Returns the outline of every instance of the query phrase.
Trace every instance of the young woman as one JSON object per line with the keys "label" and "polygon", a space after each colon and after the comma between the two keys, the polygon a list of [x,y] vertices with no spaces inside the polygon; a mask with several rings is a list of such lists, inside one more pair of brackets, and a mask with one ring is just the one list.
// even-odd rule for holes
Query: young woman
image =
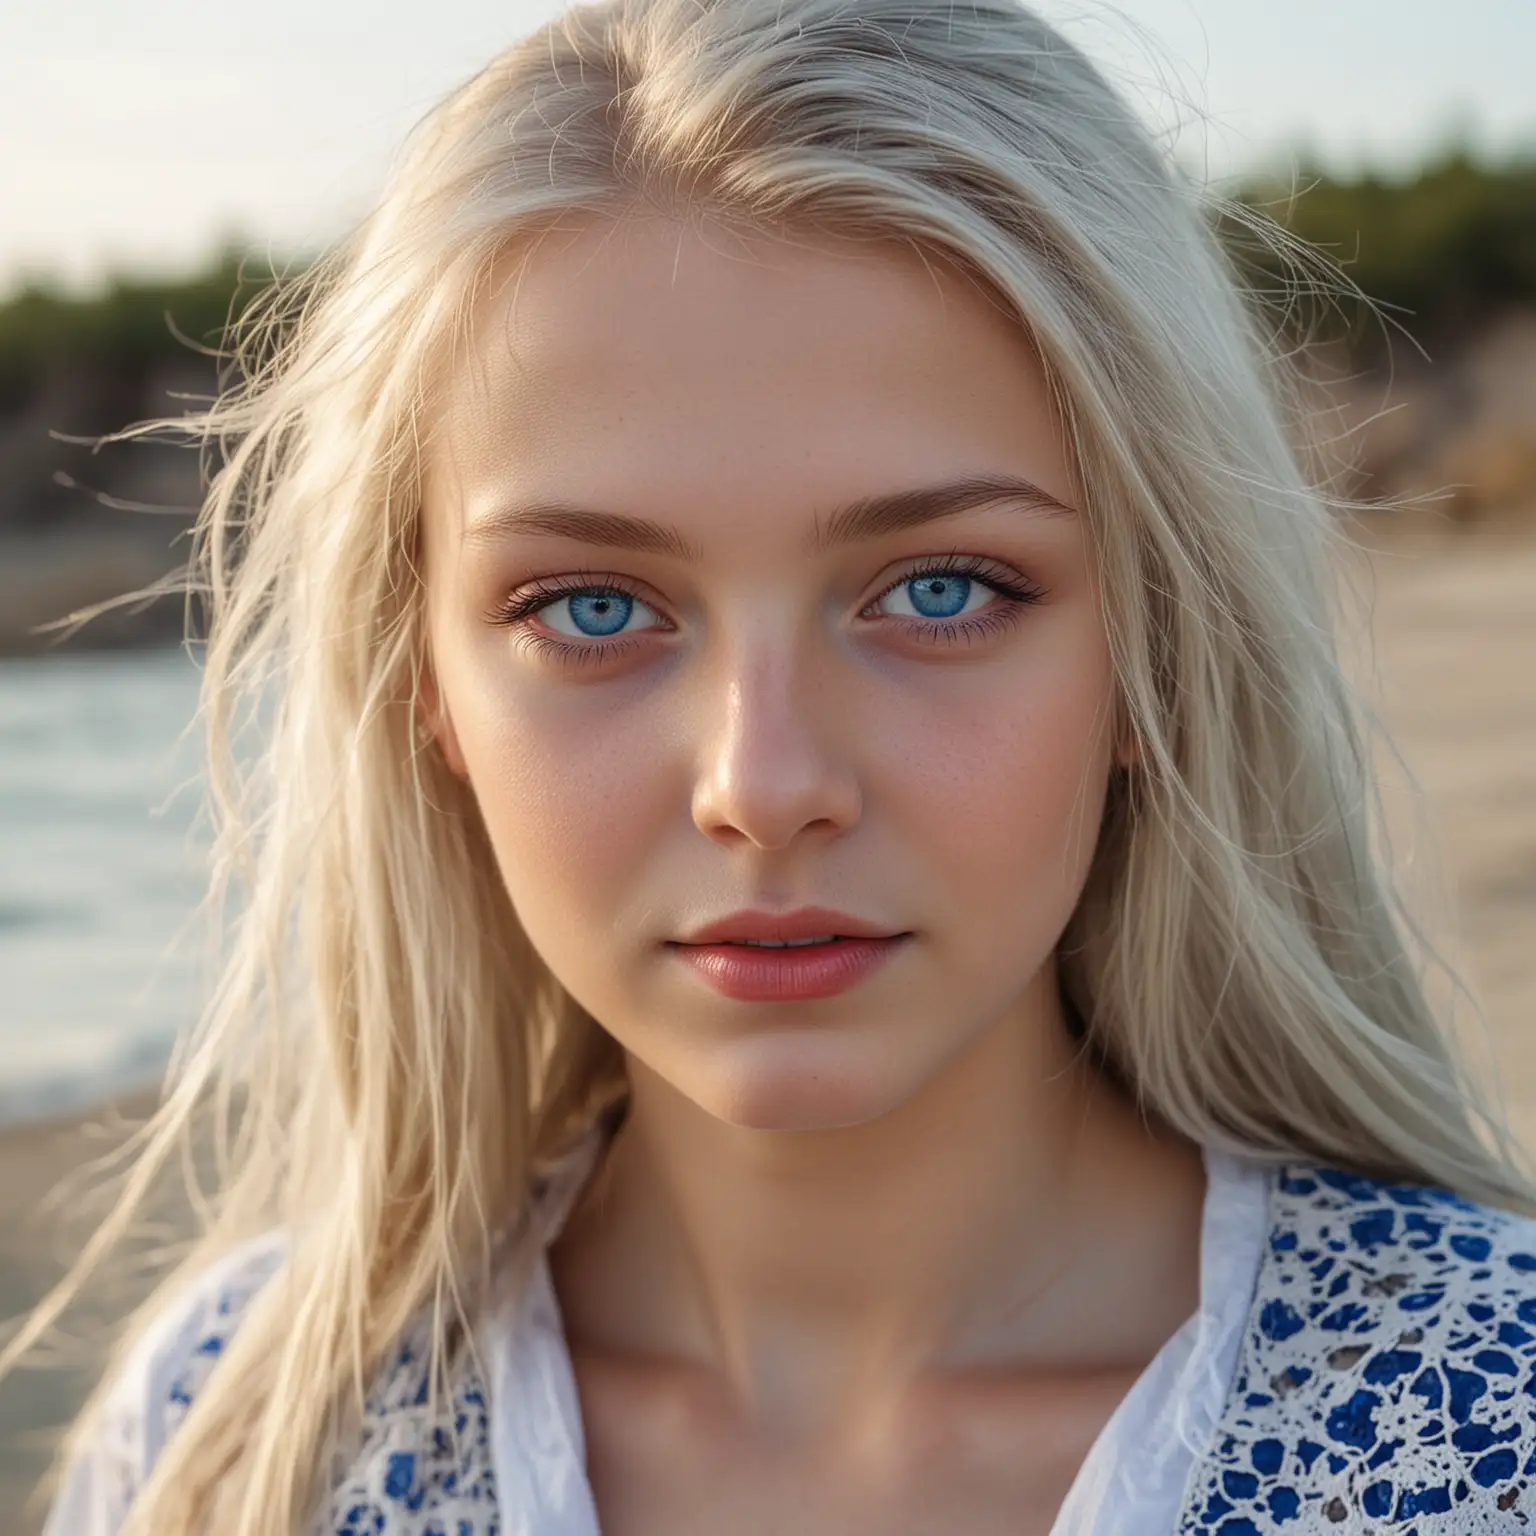
{"label": "young woman", "polygon": [[[221,1111],[230,1166],[201,1244],[148,1307],[72,1439],[53,1536],[321,1533],[1004,1533],[1017,1536],[1352,1530],[1515,1531],[1536,1511],[1536,1204],[1528,1177],[1432,1013],[1370,835],[1373,794],[1357,708],[1335,662],[1329,596],[1330,514],[1288,437],[1286,376],[1242,302],[1202,205],[1083,56],[1011,0],[613,0],[574,9],[494,61],[427,121],[373,217],[249,334],[245,377],[192,426],[225,449],[201,525],[212,620],[205,683],[224,876],[241,892],[228,971],[174,1077],[121,1207],[81,1263],[111,1243],[202,1102]],[[15,1343],[29,1345],[72,1292],[76,1273]]]}

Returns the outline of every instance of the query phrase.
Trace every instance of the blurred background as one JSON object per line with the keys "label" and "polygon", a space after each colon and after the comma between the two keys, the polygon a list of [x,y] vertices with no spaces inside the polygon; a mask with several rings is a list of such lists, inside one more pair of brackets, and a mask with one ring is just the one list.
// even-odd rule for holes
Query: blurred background
{"label": "blurred background", "polygon": [[[37,626],[154,581],[181,562],[201,487],[197,452],[155,442],[92,448],[93,436],[189,407],[216,385],[206,347],[264,271],[303,265],[367,210],[405,133],[442,94],[557,7],[532,1],[436,0],[429,27],[405,0],[269,0],[260,13],[181,1],[62,0],[0,14],[0,663],[0,1318],[18,1315],[56,1274],[69,1246],[39,1220],[39,1201],[63,1174],[116,1145],[148,1102],[208,977],[194,911],[204,880],[196,737],[188,737],[198,679],[179,598],[115,609],[63,641]],[[1356,676],[1396,745],[1379,748],[1391,850],[1422,920],[1469,990],[1438,981],[1446,1010],[1502,1086],[1516,1130],[1536,1150],[1536,359],[1536,8],[1526,0],[1290,0],[1282,28],[1265,0],[1124,0],[1120,7],[1040,4],[1105,65],[1197,182],[1263,210],[1334,259],[1376,304],[1299,307],[1289,321],[1312,338],[1315,409],[1339,491],[1379,508],[1349,515],[1342,640]],[[18,1375],[0,1386],[0,1536],[23,1536],[41,1523],[22,1503],[44,1463],[51,1428],[73,1411],[89,1371]],[[1279,291],[1281,268],[1230,223],[1233,251],[1254,291]]]}

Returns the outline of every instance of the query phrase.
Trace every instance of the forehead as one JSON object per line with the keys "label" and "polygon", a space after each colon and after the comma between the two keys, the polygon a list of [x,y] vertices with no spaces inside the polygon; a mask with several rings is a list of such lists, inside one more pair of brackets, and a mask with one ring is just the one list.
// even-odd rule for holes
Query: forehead
{"label": "forehead", "polygon": [[515,491],[674,513],[678,497],[762,504],[857,495],[954,471],[1015,469],[1065,501],[1072,492],[1043,370],[1026,334],[981,284],[900,244],[779,236],[637,217],[586,224],[507,252],[481,291],[449,374],[428,460],[428,484],[444,488],[461,514]]}

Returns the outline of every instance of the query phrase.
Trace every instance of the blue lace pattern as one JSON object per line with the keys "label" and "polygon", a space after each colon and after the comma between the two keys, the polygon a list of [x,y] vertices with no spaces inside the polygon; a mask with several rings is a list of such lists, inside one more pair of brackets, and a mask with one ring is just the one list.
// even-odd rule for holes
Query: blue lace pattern
{"label": "blue lace pattern", "polygon": [[1272,1533],[1393,1530],[1404,1536],[1467,1536],[1528,1530],[1536,1502],[1530,1483],[1536,1472],[1536,1222],[1432,1188],[1389,1183],[1330,1168],[1290,1165],[1273,1175],[1268,1243],[1232,1389],[1210,1449],[1193,1471],[1177,1536],[1268,1536]]}
{"label": "blue lace pattern", "polygon": [[470,1360],[461,1363],[446,1411],[429,1407],[426,1341],[423,1336],[403,1343],[368,1402],[362,1447],[331,1495],[328,1513],[317,1523],[316,1536],[462,1536],[497,1536],[501,1533],[490,1444],[489,1412],[485,1390]]}
{"label": "blue lace pattern", "polygon": [[[313,1528],[316,1536],[500,1536],[486,1393],[470,1358],[460,1362],[446,1406],[429,1404],[427,1340],[419,1327],[399,1343],[366,1399],[362,1440],[336,1480],[325,1509]],[[265,1245],[224,1276],[192,1309],[167,1353],[173,1368],[164,1379],[154,1426],[159,1445],[178,1426],[221,1357],[252,1297],[281,1266],[281,1249]],[[152,1464],[159,1447],[152,1441],[146,1459]]]}

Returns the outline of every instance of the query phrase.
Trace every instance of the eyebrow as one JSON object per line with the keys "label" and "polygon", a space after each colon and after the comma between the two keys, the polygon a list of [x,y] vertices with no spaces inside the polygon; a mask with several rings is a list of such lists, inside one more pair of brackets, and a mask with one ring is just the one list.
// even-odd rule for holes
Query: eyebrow
{"label": "eyebrow", "polygon": [[[1076,518],[1076,510],[1025,478],[1007,474],[989,473],[966,476],[952,481],[867,496],[834,510],[824,521],[818,516],[810,547],[812,553],[885,536],[987,506],[1010,503],[1028,514],[1051,518]],[[465,544],[484,545],[515,533],[561,537],[601,546],[663,555],[694,564],[702,557],[698,548],[673,527],[638,517],[551,501],[499,508],[476,519],[463,532]]]}

